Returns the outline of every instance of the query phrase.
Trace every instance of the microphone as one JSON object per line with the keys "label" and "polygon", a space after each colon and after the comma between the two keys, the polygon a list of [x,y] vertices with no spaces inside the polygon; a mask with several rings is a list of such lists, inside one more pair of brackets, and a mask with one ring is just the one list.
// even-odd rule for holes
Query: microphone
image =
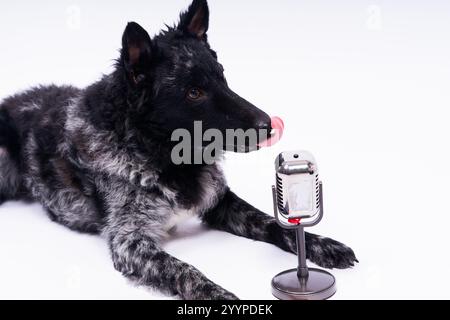
{"label": "microphone", "polygon": [[315,159],[309,152],[286,152],[279,155],[276,161],[276,171],[277,199],[278,209],[280,213],[286,220],[290,220],[294,223],[303,219],[309,219],[315,217],[320,212],[320,185],[318,171]]}
{"label": "microphone", "polygon": [[324,270],[308,268],[306,261],[305,228],[317,225],[323,219],[323,187],[319,177],[318,167],[315,158],[310,152],[304,151],[282,152],[275,161],[276,177],[276,186],[272,186],[274,206],[274,213],[277,222],[282,228],[296,230],[296,240],[298,259],[298,269],[285,271],[274,277],[272,281],[272,292],[275,297],[281,300],[321,300],[328,299],[336,293],[336,282],[334,276]]}

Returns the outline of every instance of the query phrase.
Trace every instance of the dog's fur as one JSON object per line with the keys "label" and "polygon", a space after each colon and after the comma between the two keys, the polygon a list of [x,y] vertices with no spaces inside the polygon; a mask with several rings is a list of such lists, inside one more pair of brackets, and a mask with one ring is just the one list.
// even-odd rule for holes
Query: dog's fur
{"label": "dog's fur", "polygon": [[[273,244],[287,251],[296,253],[295,235],[290,231],[280,228],[273,218],[259,211],[239,198],[229,190],[218,162],[212,165],[173,165],[170,157],[173,144],[169,139],[173,130],[179,128],[192,129],[194,120],[202,121],[205,128],[231,129],[270,128],[270,117],[231,91],[223,75],[223,69],[207,41],[209,14],[206,0],[194,0],[188,10],[182,14],[179,25],[162,32],[153,39],[137,23],[129,23],[123,36],[123,47],[114,72],[86,89],[53,86],[39,87],[6,99],[0,106],[0,201],[15,199],[30,199],[41,203],[52,220],[77,231],[104,235],[109,243],[115,268],[139,284],[155,287],[184,299],[236,299],[235,295],[216,285],[195,268],[174,258],[161,249],[160,243],[174,223],[174,218],[181,215],[197,215],[210,227],[244,237]],[[306,234],[307,257],[316,264],[329,268],[349,268],[357,261],[352,250],[339,242],[311,234]]]}

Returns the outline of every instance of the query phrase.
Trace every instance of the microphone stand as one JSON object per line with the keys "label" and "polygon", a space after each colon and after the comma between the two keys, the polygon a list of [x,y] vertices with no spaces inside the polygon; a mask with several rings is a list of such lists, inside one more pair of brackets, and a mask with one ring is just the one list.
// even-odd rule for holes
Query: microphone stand
{"label": "microphone stand", "polygon": [[298,262],[298,264],[299,262],[297,276],[298,274],[299,279],[307,279],[309,276],[309,272],[306,260],[306,252],[305,233],[304,228],[303,226],[299,226],[296,230],[296,238],[297,248]]}
{"label": "microphone stand", "polygon": [[274,210],[276,221],[281,227],[286,229],[295,230],[296,234],[296,240],[298,260],[298,268],[282,272],[273,278],[272,283],[272,292],[275,297],[281,300],[324,300],[329,298],[335,294],[336,290],[336,282],[333,275],[323,270],[312,268],[308,268],[306,260],[306,254],[305,227],[311,227],[316,225],[323,219],[323,186],[321,181],[319,185],[320,201],[320,212],[314,220],[305,222],[299,220],[297,224],[293,224],[283,221],[278,212],[278,203],[276,187],[272,186],[274,205]]}

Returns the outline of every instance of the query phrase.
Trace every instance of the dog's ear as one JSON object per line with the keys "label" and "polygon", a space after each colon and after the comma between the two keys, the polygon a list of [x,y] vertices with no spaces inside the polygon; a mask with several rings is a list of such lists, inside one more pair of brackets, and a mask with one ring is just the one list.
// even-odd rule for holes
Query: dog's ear
{"label": "dog's ear", "polygon": [[208,30],[209,26],[209,10],[207,0],[194,0],[187,11],[181,14],[180,19],[180,23],[178,28],[184,32],[194,36],[202,40],[206,40],[206,34]]}
{"label": "dog's ear", "polygon": [[129,22],[123,35],[122,42],[122,60],[125,68],[131,81],[137,84],[145,78],[145,74],[150,65],[152,57],[152,43],[149,34],[138,24],[134,22]]}

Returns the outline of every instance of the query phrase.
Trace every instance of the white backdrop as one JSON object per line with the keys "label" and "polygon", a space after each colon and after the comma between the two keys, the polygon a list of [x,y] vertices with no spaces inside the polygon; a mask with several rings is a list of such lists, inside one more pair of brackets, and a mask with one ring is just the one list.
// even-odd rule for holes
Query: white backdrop
{"label": "white backdrop", "polygon": [[[450,283],[447,271],[450,267],[448,226],[450,210],[448,191],[450,153],[447,141],[449,135],[450,81],[450,3],[444,0],[420,1],[347,0],[336,2],[323,0],[307,1],[288,0],[276,1],[226,1],[210,0],[211,18],[210,41],[225,67],[229,83],[234,90],[270,114],[282,116],[286,123],[285,139],[276,147],[248,155],[229,155],[225,167],[232,189],[256,206],[270,213],[272,208],[270,187],[273,182],[273,161],[280,151],[294,149],[311,150],[318,160],[325,187],[326,217],[322,223],[312,231],[335,238],[352,246],[361,263],[352,270],[334,271],[338,282],[338,292],[334,299],[450,298],[445,289]],[[17,0],[0,4],[0,94],[1,98],[38,83],[74,84],[83,88],[110,70],[118,51],[123,30],[128,21],[136,20],[153,35],[166,23],[176,22],[180,10],[187,7],[189,0],[134,0],[125,1],[49,0],[35,1]],[[8,203],[0,207],[0,298],[150,299],[166,298],[159,293],[136,287],[113,269],[106,243],[100,238],[74,233],[50,222],[39,205]],[[205,229],[192,219],[166,246],[168,251],[177,257],[196,266],[212,279],[244,299],[272,299],[269,280],[278,272],[295,266],[296,258],[272,246]]]}

